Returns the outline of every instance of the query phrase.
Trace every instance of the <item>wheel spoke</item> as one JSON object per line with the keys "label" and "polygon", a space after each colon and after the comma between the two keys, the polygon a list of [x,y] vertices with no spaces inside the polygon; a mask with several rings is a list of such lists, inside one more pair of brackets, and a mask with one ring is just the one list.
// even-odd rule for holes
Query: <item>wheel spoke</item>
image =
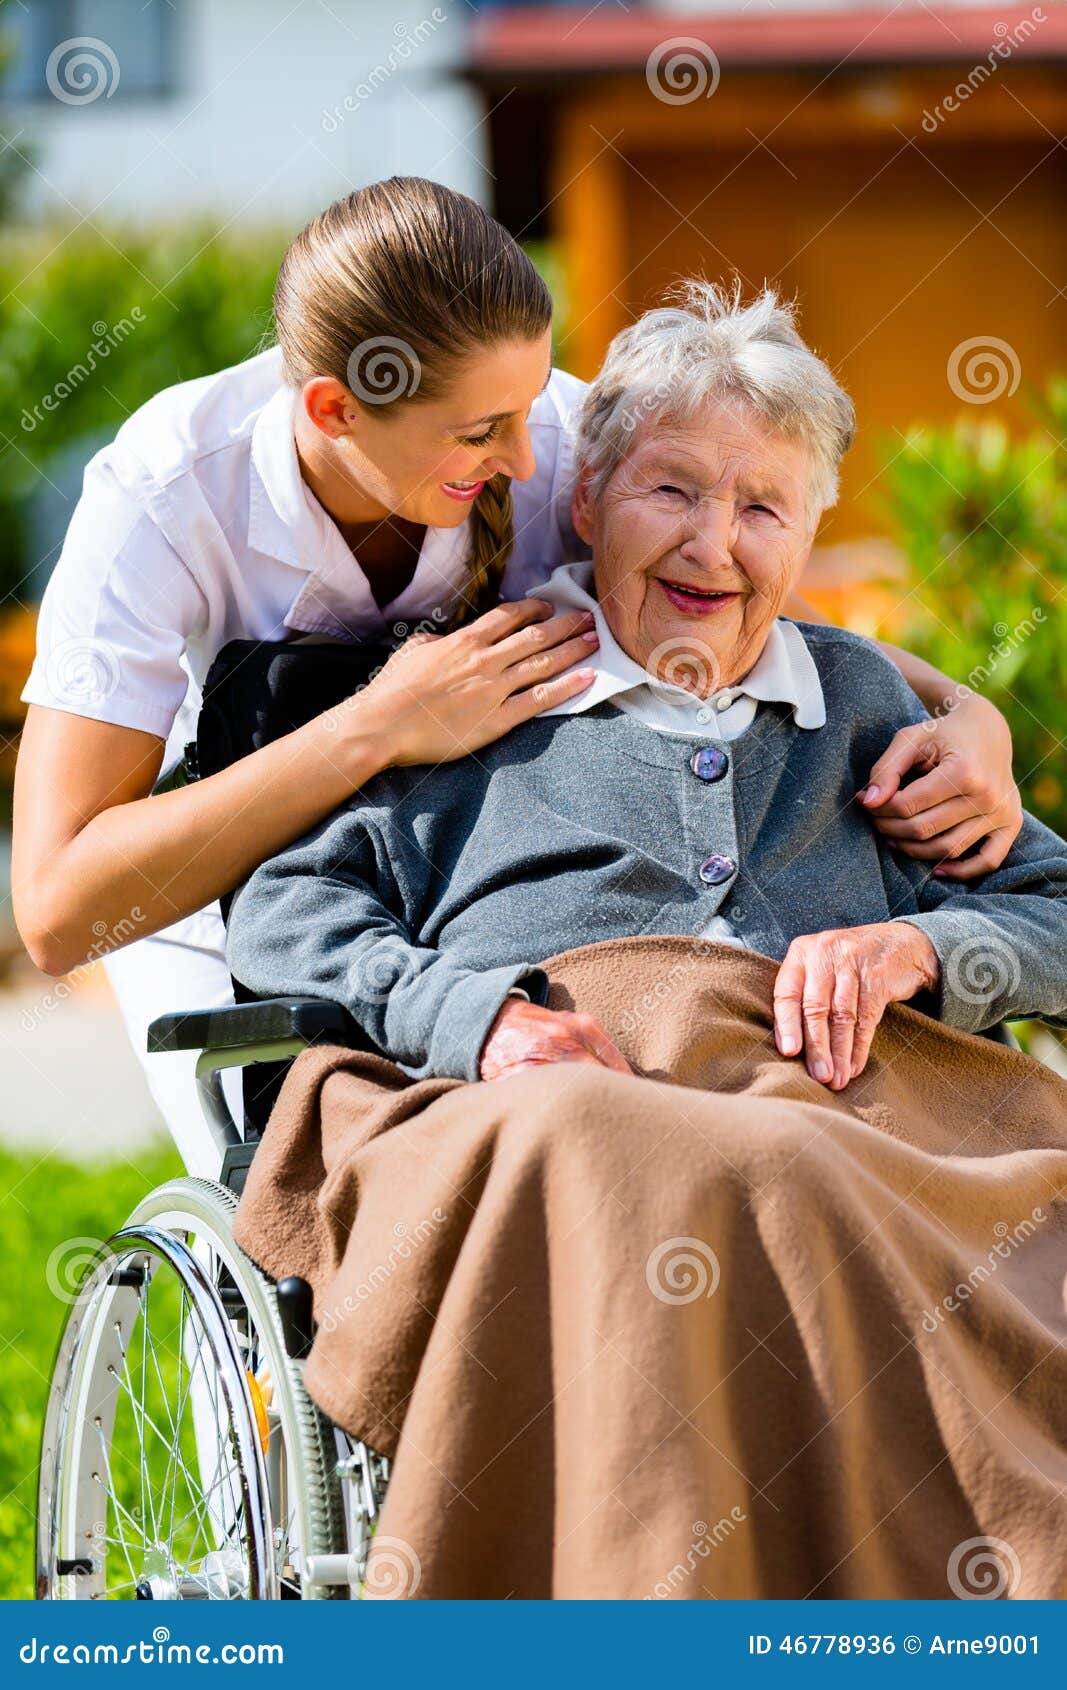
{"label": "wheel spoke", "polygon": [[[72,1324],[53,1389],[78,1406],[60,1439],[54,1507],[60,1542],[81,1541],[92,1521],[94,1576],[57,1585],[67,1596],[127,1600],[144,1578],[160,1596],[248,1597],[256,1587],[287,1596],[315,1594],[302,1586],[301,1567],[307,1555],[339,1541],[331,1530],[304,1531],[302,1459],[316,1484],[323,1485],[317,1449],[290,1448],[291,1392],[300,1387],[267,1323],[255,1270],[228,1247],[230,1210],[223,1199],[200,1187],[185,1208],[177,1191],[134,1215],[109,1277],[103,1276],[76,1328]],[[257,1390],[246,1386],[246,1371],[269,1399],[271,1375],[275,1392],[264,1423]],[[177,1251],[153,1238],[153,1228],[166,1228]],[[214,1310],[207,1307],[205,1279],[220,1299]],[[116,1298],[111,1291],[121,1270],[125,1289]]]}
{"label": "wheel spoke", "polygon": [[[100,1441],[103,1463],[107,1476],[104,1501],[104,1525],[107,1526],[106,1508],[108,1499],[115,1503],[116,1515],[116,1525],[120,1530],[120,1544],[132,1578],[136,1579],[136,1575],[126,1542],[125,1533],[121,1531],[120,1513],[126,1512],[115,1493],[111,1475],[110,1455],[98,1417],[94,1423]],[[137,1523],[127,1514],[135,1528]]]}

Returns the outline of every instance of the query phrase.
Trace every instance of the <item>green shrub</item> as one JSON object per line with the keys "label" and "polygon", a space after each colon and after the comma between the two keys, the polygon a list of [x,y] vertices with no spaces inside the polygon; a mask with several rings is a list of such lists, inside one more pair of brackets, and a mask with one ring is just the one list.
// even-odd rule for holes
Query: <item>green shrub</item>
{"label": "green shrub", "polygon": [[912,571],[909,624],[899,638],[944,671],[993,700],[1009,720],[1015,741],[1015,772],[1027,807],[1061,833],[1067,833],[1067,784],[1064,773],[1064,742],[1067,738],[1067,695],[1063,682],[1064,653],[1067,649],[1067,472],[1060,444],[1067,429],[1067,379],[1056,379],[1039,407],[1039,422],[1027,438],[1013,440],[998,420],[964,421],[943,429],[915,428],[890,469],[892,518]]}
{"label": "green shrub", "polygon": [[75,1166],[55,1157],[15,1152],[0,1146],[0,1239],[7,1271],[0,1280],[0,1327],[4,1335],[4,1414],[0,1422],[0,1600],[33,1596],[34,1528],[39,1453],[47,1393],[60,1332],[70,1308],[49,1285],[48,1265],[52,1251],[71,1261],[70,1241],[103,1240],[121,1225],[135,1204],[157,1184],[184,1171],[173,1148],[163,1144],[138,1151],[138,1167],[125,1160]]}
{"label": "green shrub", "polygon": [[[33,595],[26,576],[36,561],[30,530],[31,500],[52,499],[54,515],[49,527],[61,534],[71,509],[70,467],[56,469],[65,454],[87,457],[120,426],[127,415],[163,388],[226,367],[254,353],[269,335],[274,274],[294,230],[231,232],[187,223],[147,232],[108,226],[6,231],[0,258],[0,461],[0,603],[10,594],[24,600]],[[530,254],[555,294],[559,289],[558,267],[548,246],[533,247]]]}
{"label": "green shrub", "polygon": [[17,593],[30,565],[29,500],[49,496],[50,468],[60,456],[87,441],[86,455],[118,428],[127,415],[161,389],[239,361],[257,349],[269,327],[273,280],[288,237],[283,233],[230,234],[200,225],[146,232],[86,227],[6,233],[0,260],[0,436],[0,598]]}

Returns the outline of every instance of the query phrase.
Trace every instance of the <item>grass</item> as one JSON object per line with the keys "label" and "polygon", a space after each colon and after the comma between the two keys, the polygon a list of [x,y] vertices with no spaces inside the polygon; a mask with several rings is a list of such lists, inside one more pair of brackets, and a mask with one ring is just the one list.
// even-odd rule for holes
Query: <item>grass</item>
{"label": "grass", "polygon": [[0,1417],[0,1599],[26,1598],[33,1595],[37,1463],[45,1402],[55,1350],[68,1305],[57,1291],[78,1277],[78,1264],[93,1240],[103,1239],[120,1226],[137,1201],[157,1184],[184,1171],[176,1153],[168,1146],[143,1155],[138,1168],[125,1161],[76,1166],[56,1159],[0,1153],[0,1234],[3,1271],[0,1275],[0,1362],[3,1413]]}

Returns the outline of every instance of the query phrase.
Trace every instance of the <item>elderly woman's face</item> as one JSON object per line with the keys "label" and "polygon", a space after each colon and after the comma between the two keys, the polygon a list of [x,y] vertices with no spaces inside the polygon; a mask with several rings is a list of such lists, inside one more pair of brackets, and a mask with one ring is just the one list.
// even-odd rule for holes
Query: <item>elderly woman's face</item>
{"label": "elderly woman's face", "polygon": [[743,676],[757,660],[772,623],[807,560],[812,540],[807,513],[812,468],[806,447],[773,434],[743,404],[716,402],[686,424],[660,423],[642,428],[601,493],[592,499],[581,481],[575,503],[576,526],[593,549],[596,592],[614,637],[631,658],[662,677],[706,694]]}

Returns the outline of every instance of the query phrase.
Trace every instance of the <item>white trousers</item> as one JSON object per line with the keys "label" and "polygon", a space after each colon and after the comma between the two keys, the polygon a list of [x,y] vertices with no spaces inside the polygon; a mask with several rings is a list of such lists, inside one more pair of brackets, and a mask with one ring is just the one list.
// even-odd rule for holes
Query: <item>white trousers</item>
{"label": "white trousers", "polygon": [[[119,1005],[133,1048],[145,1071],[150,1091],[190,1175],[217,1179],[222,1160],[201,1108],[195,1078],[197,1051],[147,1055],[147,1028],[154,1018],[168,1012],[222,1007],[234,1003],[231,980],[224,956],[224,926],[217,902],[153,936],[135,942],[110,954],[102,963]],[[236,1122],[242,1122],[240,1069],[225,1070],[222,1083]]]}
{"label": "white trousers", "polygon": [[[194,1076],[198,1051],[148,1055],[146,1030],[153,1019],[166,1012],[224,1007],[234,1002],[230,976],[224,959],[224,927],[217,903],[157,934],[111,953],[103,962],[134,1049],[144,1069],[151,1093],[190,1175],[217,1180],[222,1158],[203,1113]],[[235,1479],[226,1479],[229,1417],[221,1403],[205,1345],[190,1321],[186,1334],[186,1362],[191,1378],[190,1399],[206,1519],[216,1545],[224,1546],[235,1517]],[[223,1086],[232,1115],[239,1125],[244,1121],[240,1068],[223,1071]]]}

